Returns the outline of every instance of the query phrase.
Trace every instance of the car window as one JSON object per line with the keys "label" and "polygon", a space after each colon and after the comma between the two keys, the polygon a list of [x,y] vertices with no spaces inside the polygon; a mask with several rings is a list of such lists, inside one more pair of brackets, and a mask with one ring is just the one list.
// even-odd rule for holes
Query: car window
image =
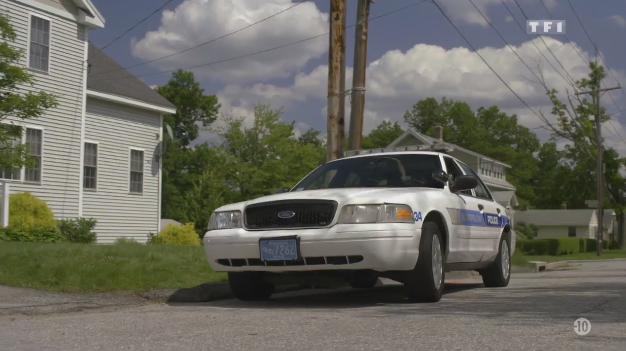
{"label": "car window", "polygon": [[485,199],[492,200],[492,198],[487,188],[482,181],[478,175],[467,165],[463,163],[460,163],[461,166],[466,174],[474,176],[478,181],[478,185],[477,186],[474,190],[475,194],[476,197]]}
{"label": "car window", "polygon": [[432,173],[442,170],[440,159],[437,155],[403,154],[390,154],[388,155],[381,155],[351,158],[334,161],[321,166],[296,185],[295,190],[306,190],[332,188],[370,187],[420,187],[443,188],[442,184],[434,179]]}
{"label": "car window", "polygon": [[[455,180],[458,176],[463,175],[463,173],[459,167],[453,159],[449,157],[444,157],[444,161],[447,169],[447,174],[449,175],[450,179],[450,184],[453,184]],[[464,195],[473,196],[472,191],[470,190],[464,190],[460,192],[460,193]]]}

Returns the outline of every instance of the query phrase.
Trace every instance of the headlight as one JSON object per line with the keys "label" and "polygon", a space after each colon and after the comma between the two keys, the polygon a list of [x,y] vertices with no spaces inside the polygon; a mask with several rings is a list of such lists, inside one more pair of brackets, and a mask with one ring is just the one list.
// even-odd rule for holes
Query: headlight
{"label": "headlight", "polygon": [[208,230],[216,230],[234,228],[238,228],[242,227],[242,218],[241,211],[224,211],[222,212],[214,212],[211,216],[209,221]]}
{"label": "headlight", "polygon": [[339,219],[339,223],[344,224],[367,223],[391,223],[395,222],[406,223],[414,223],[414,220],[411,208],[407,205],[389,204],[376,204],[374,205],[347,205],[343,207]]}

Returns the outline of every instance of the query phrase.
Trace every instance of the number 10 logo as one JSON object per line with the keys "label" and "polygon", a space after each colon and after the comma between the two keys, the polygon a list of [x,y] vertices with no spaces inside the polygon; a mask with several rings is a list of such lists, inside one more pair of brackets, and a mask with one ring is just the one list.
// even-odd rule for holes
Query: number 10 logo
{"label": "number 10 logo", "polygon": [[574,330],[578,335],[583,336],[588,334],[591,330],[591,324],[589,320],[585,318],[578,318],[574,323]]}

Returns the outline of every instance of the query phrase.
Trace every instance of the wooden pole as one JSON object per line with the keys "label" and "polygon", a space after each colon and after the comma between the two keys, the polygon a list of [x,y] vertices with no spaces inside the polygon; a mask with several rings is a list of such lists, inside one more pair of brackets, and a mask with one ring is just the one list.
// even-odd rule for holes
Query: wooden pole
{"label": "wooden pole", "polygon": [[330,27],[329,46],[328,91],[327,140],[327,161],[343,157],[344,121],[343,111],[345,84],[345,34],[346,0],[330,0]]}
{"label": "wooden pole", "polygon": [[362,140],[364,113],[365,97],[367,53],[368,31],[368,23],[370,3],[371,0],[359,0],[357,8],[357,25],[355,33],[354,67],[352,91],[351,92],[351,113],[349,137],[350,149],[355,150],[361,149],[362,145]]}

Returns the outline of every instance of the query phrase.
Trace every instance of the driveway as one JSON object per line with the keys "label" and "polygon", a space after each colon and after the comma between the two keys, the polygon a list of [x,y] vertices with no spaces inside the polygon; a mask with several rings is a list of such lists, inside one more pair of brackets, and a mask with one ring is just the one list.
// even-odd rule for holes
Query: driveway
{"label": "driveway", "polygon": [[[28,290],[0,288],[0,350],[330,350],[454,350],[519,350],[537,349],[564,350],[581,349],[626,350],[626,261],[582,262],[575,270],[535,273],[515,273],[508,288],[483,288],[477,277],[457,275],[448,279],[445,297],[437,304],[412,304],[405,301],[401,286],[391,285],[365,290],[349,289],[306,291],[278,294],[271,301],[260,303],[243,303],[232,299],[196,304],[167,304],[147,303],[144,299],[114,295],[56,295],[51,301],[48,294]],[[573,331],[574,321],[580,317],[586,317],[593,327],[587,336],[579,336]]]}

